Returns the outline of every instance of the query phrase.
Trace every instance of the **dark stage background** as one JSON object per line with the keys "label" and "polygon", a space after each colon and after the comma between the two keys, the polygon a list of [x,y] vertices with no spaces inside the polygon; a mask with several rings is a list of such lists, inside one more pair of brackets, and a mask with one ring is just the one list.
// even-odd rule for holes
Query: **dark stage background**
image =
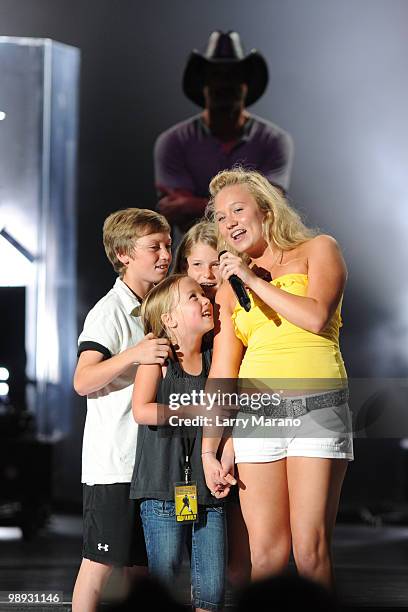
{"label": "dark stage background", "polygon": [[[202,49],[212,29],[238,29],[248,50],[255,46],[266,56],[271,73],[268,90],[252,111],[277,123],[294,135],[295,155],[290,197],[311,223],[334,235],[342,245],[350,273],[343,311],[342,349],[349,374],[358,377],[406,377],[408,356],[408,282],[401,266],[406,259],[408,136],[407,24],[408,4],[403,0],[306,0],[208,0],[135,1],[129,0],[0,0],[0,35],[46,37],[73,45],[81,49],[80,133],[78,189],[78,328],[88,310],[111,285],[115,277],[104,255],[101,237],[102,220],[113,210],[129,206],[154,207],[152,148],[155,138],[164,129],[198,111],[181,93],[181,76],[189,52],[193,47]],[[345,492],[347,501],[364,496],[382,499],[403,498],[403,458],[397,440],[361,447],[360,464],[352,468]],[[73,397],[72,434],[55,449],[54,466],[55,494],[59,501],[80,504],[80,454],[85,401]]]}

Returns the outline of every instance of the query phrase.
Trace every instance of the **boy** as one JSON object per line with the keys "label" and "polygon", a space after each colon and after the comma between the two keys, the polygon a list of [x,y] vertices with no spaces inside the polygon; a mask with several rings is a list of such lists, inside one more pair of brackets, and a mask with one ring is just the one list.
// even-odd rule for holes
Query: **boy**
{"label": "boy", "polygon": [[106,253],[118,276],[114,286],[89,312],[79,339],[79,358],[74,377],[74,387],[78,394],[87,396],[87,414],[84,432],[82,459],[83,505],[84,513],[83,558],[73,593],[73,612],[95,612],[101,592],[114,566],[127,567],[134,565],[146,566],[147,562],[138,505],[129,496],[137,439],[137,426],[133,419],[131,407],[133,384],[137,364],[163,364],[169,354],[169,342],[165,339],[157,339],[151,333],[144,337],[140,316],[141,302],[149,290],[166,276],[171,260],[170,226],[163,216],[153,211],[134,208],[130,208],[112,213],[105,221],[103,229],[103,240]]}

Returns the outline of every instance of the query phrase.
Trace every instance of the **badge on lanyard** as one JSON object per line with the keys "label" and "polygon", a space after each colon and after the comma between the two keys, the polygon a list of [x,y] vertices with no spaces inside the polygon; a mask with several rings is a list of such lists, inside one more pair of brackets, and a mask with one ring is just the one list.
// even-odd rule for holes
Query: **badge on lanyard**
{"label": "badge on lanyard", "polygon": [[[176,483],[174,487],[175,507],[175,511],[176,521],[181,523],[183,522],[190,523],[196,521],[198,517],[198,503],[197,486],[195,482],[191,482],[190,477],[191,477],[190,454],[192,447],[190,447],[185,454],[184,473],[185,475],[184,482]],[[185,440],[183,440],[183,445],[185,448]]]}
{"label": "badge on lanyard", "polygon": [[188,522],[190,523],[196,521],[198,517],[198,507],[197,488],[196,483],[192,482],[187,483],[176,483],[174,488],[175,492],[175,514],[177,522]]}

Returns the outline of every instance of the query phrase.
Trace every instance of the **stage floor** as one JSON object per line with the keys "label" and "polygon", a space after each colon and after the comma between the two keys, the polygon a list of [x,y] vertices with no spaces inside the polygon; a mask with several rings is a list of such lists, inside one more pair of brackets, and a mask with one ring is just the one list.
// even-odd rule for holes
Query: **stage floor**
{"label": "stage floor", "polygon": [[[395,608],[408,608],[408,528],[391,526],[372,527],[364,525],[339,524],[336,529],[334,543],[334,553],[338,590],[342,602],[346,609],[358,610],[363,609],[389,610]],[[23,542],[18,528],[0,528],[0,592],[25,591],[63,591],[65,605],[56,607],[51,605],[33,607],[26,605],[21,607],[24,611],[44,609],[49,611],[68,612],[71,608],[72,590],[81,555],[81,518],[77,516],[53,515],[49,524],[32,542]],[[188,596],[187,569],[186,567],[183,592],[187,603]],[[0,604],[0,611],[13,610],[18,611],[20,607]]]}

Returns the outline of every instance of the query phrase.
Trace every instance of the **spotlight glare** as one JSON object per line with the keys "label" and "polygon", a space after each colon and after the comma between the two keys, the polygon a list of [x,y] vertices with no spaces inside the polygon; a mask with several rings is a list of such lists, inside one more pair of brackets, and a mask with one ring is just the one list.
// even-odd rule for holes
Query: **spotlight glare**
{"label": "spotlight glare", "polygon": [[9,373],[8,369],[4,367],[0,367],[0,381],[7,381],[9,378]]}
{"label": "spotlight glare", "polygon": [[3,382],[1,382],[0,385],[0,397],[3,396],[3,397],[8,395],[9,390],[9,386],[7,383]]}
{"label": "spotlight glare", "polygon": [[0,121],[3,121],[6,117],[6,113],[4,111],[0,111]]}

